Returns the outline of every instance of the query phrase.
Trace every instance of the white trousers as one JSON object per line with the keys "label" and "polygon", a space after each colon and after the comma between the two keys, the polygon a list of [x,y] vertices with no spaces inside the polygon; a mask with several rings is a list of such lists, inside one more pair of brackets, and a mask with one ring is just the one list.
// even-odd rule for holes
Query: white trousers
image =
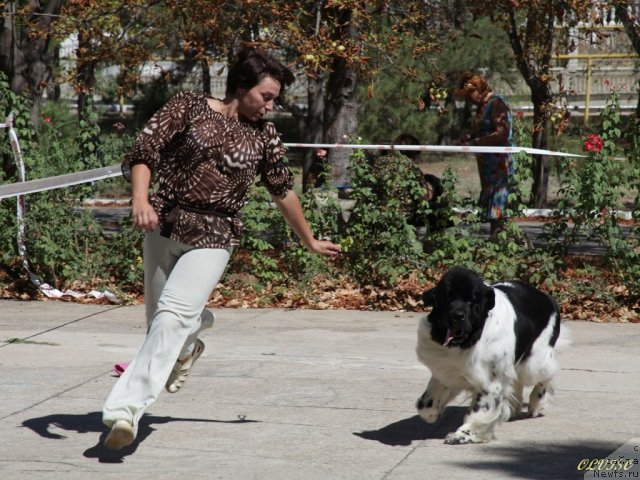
{"label": "white trousers", "polygon": [[110,428],[116,420],[128,420],[135,428],[147,408],[155,402],[162,391],[176,361],[192,352],[195,340],[200,332],[206,328],[210,328],[214,317],[208,312],[203,315],[209,296],[218,283],[226,267],[233,249],[196,248],[162,237],[156,232],[146,234],[144,239],[145,303],[147,334],[131,363],[115,384],[107,398],[103,410],[103,423]]}

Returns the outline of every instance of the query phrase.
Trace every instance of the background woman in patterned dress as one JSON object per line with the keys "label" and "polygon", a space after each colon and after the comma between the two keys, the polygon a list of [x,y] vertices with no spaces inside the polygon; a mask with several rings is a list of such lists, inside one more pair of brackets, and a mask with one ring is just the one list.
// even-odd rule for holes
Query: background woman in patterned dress
{"label": "background woman in patterned dress", "polygon": [[[462,75],[457,95],[466,99],[477,106],[477,110],[473,134],[463,137],[463,144],[475,146],[512,146],[512,122],[511,113],[506,99],[493,93],[486,81],[480,75],[470,72]],[[476,155],[481,185],[479,202],[484,218],[490,222],[491,230],[491,237],[495,239],[496,235],[504,226],[508,204],[509,184],[514,172],[513,156],[509,153],[483,153]]]}
{"label": "background woman in patterned dress", "polygon": [[[152,116],[138,136],[132,150],[123,162],[123,172],[132,184],[132,221],[137,228],[146,232],[144,242],[145,304],[147,334],[133,360],[111,390],[103,409],[103,421],[110,429],[104,443],[108,449],[119,450],[135,441],[138,422],[148,407],[155,402],[163,388],[172,393],[179,391],[204,348],[204,343],[197,336],[213,324],[214,316],[205,306],[242,234],[242,222],[238,214],[257,175],[270,192],[275,203],[296,234],[310,251],[333,258],[338,255],[340,247],[330,242],[315,239],[304,218],[298,197],[292,190],[293,176],[283,161],[284,147],[273,124],[263,120],[282,92],[295,79],[290,70],[268,55],[256,49],[243,48],[229,71],[225,99],[217,99],[198,92],[186,91],[178,94]],[[158,185],[154,194],[149,193],[151,183]]]}

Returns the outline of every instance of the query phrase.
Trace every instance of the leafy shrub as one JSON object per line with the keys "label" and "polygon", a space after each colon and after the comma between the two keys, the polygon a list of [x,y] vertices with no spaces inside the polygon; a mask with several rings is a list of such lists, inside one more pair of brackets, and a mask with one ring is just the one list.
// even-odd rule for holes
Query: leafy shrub
{"label": "leafy shrub", "polygon": [[[34,271],[46,282],[62,288],[76,282],[89,282],[96,285],[112,285],[124,288],[140,288],[143,273],[137,261],[141,255],[141,234],[134,232],[125,222],[120,232],[110,239],[104,236],[100,225],[83,205],[83,201],[94,193],[94,186],[90,184],[76,186],[33,194],[25,197],[25,234],[26,254]],[[126,136],[109,136],[100,141],[95,112],[89,111],[73,128],[68,114],[56,104],[49,104],[37,127],[29,123],[30,114],[28,102],[11,92],[4,78],[0,78],[0,98],[4,99],[3,110],[16,113],[14,126],[19,139],[27,172],[27,179],[43,178],[112,164],[116,158],[121,158],[131,141]],[[3,253],[1,261],[5,265],[13,264],[20,254],[17,248],[16,198],[0,202],[0,249]],[[4,141],[1,148],[7,150]]]}
{"label": "leafy shrub", "polygon": [[622,162],[617,158],[622,152],[620,145],[623,141],[622,120],[619,107],[620,98],[618,92],[613,91],[602,114],[602,131],[599,137],[593,133],[584,142],[588,157],[584,160],[566,159],[562,161],[565,173],[559,195],[557,221],[546,226],[545,237],[558,255],[567,255],[570,246],[575,245],[580,238],[592,239],[604,246],[607,258],[619,273],[623,282],[634,292],[640,292],[640,271],[637,267],[640,259],[640,245],[637,235],[626,235],[621,228],[619,214],[624,208],[624,198],[630,190],[636,194],[633,218],[638,219],[638,180],[640,173],[640,152],[638,148],[638,125],[635,119],[627,135],[630,146]]}
{"label": "leafy shrub", "polygon": [[278,259],[277,249],[283,245],[285,236],[285,224],[284,220],[272,203],[270,195],[265,187],[255,187],[252,192],[242,212],[242,216],[245,232],[241,240],[240,248],[249,252],[249,262],[245,262],[243,256],[240,262],[232,261],[231,270],[247,273],[254,275],[263,281],[278,281],[284,279],[284,273],[281,268]]}
{"label": "leafy shrub", "polygon": [[[329,188],[321,190],[309,190],[301,197],[301,203],[307,222],[317,239],[330,240],[338,243],[342,243],[341,230],[343,219],[343,212],[338,200],[337,191]],[[321,257],[308,251],[292,233],[288,228],[288,247],[283,252],[283,261],[290,273],[290,278],[303,286],[311,285],[313,279],[318,275],[327,276],[333,276],[334,272],[331,264]]]}
{"label": "leafy shrub", "polygon": [[354,277],[363,283],[384,284],[394,284],[399,277],[408,273],[415,268],[415,263],[420,261],[422,254],[422,247],[417,238],[415,228],[408,223],[407,215],[403,214],[401,201],[392,194],[397,190],[408,191],[412,194],[411,202],[421,199],[422,189],[413,176],[400,165],[395,165],[397,176],[391,175],[383,179],[375,175],[369,162],[362,151],[355,151],[351,158],[351,182],[353,188],[349,197],[355,202],[345,227],[343,236],[348,245],[353,245],[345,255],[345,266]]}

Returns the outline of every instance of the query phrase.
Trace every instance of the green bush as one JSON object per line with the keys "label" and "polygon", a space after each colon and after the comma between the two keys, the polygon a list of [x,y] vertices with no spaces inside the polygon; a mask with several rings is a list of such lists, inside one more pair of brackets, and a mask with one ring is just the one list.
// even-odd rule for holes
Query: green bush
{"label": "green bush", "polygon": [[242,216],[245,232],[241,240],[240,249],[246,250],[249,254],[249,263],[242,257],[237,261],[232,261],[230,271],[237,271],[253,275],[263,282],[280,281],[285,277],[285,273],[280,266],[277,253],[285,243],[285,221],[271,202],[271,197],[265,187],[255,187],[242,212]]}
{"label": "green bush", "polygon": [[[25,254],[32,266],[33,271],[45,282],[62,289],[78,282],[123,289],[140,288],[142,279],[139,259],[141,255],[141,235],[124,222],[119,233],[110,239],[104,236],[101,226],[84,206],[84,200],[94,194],[95,187],[92,183],[28,195],[25,198]],[[11,92],[4,77],[0,77],[0,98],[5,99],[1,105],[5,114],[12,110],[16,116],[14,126],[20,142],[28,180],[53,176],[112,164],[124,154],[131,142],[126,136],[110,136],[101,139],[94,112],[89,111],[83,120],[75,119],[76,126],[72,126],[71,117],[59,104],[48,104],[38,125],[31,125],[29,103]],[[15,264],[20,255],[17,246],[16,198],[0,201],[0,249],[3,253],[1,261],[6,267]],[[18,181],[16,177],[5,179],[12,182]],[[3,141],[3,153],[9,154]]]}

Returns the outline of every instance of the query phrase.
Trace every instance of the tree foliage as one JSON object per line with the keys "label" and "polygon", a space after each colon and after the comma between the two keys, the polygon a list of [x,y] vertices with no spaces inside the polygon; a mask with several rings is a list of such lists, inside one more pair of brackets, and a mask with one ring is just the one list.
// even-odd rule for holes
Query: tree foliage
{"label": "tree foliage", "polygon": [[[141,87],[141,66],[164,59],[173,61],[173,67],[164,66],[152,96],[159,102],[165,99],[159,92],[179,83],[192,71],[199,70],[202,88],[208,90],[211,63],[228,61],[235,47],[243,43],[269,48],[291,65],[308,84],[307,107],[289,104],[308,141],[342,142],[357,136],[361,100],[384,101],[389,109],[394,104],[381,96],[394,88],[381,85],[395,77],[400,92],[392,97],[403,109],[421,87],[452,83],[459,70],[485,66],[494,70],[511,55],[487,55],[495,41],[506,33],[518,69],[529,86],[534,109],[533,147],[546,148],[553,97],[550,87],[552,54],[565,43],[557,42],[559,27],[568,30],[580,20],[595,23],[589,0],[535,0],[531,1],[495,0],[486,2],[411,0],[299,0],[293,3],[282,0],[122,0],[92,0],[46,1],[24,0],[2,4],[4,25],[0,50],[0,67],[8,74],[12,84],[28,84],[36,110],[44,88],[53,84],[53,71],[56,43],[74,34],[79,39],[74,68],[56,81],[71,81],[78,91],[80,113],[94,90],[96,68],[112,65],[119,66],[118,91],[121,97],[134,95]],[[329,152],[334,183],[348,183],[348,158],[345,149]],[[535,204],[543,204],[546,198],[547,172],[543,157],[537,160],[534,190]],[[477,36],[488,20],[503,31]],[[618,0],[611,6],[621,10],[630,2]],[[11,44],[21,55],[12,57],[7,47]],[[27,82],[22,72],[33,72]],[[18,38],[13,44],[3,39]],[[367,96],[357,96],[358,88]],[[20,57],[24,62],[8,61]],[[449,64],[445,70],[443,59]]]}
{"label": "tree foliage", "polygon": [[[433,33],[442,25],[438,15],[438,2],[417,1],[303,0],[293,3],[280,0],[209,1],[201,0],[170,1],[138,0],[113,1],[71,0],[67,2],[44,2],[22,1],[23,9],[10,17],[26,21],[34,10],[55,9],[56,16],[46,16],[46,24],[33,26],[34,35],[45,43],[54,38],[60,40],[75,34],[78,40],[75,68],[63,79],[72,82],[78,91],[80,112],[94,87],[96,68],[101,65],[117,65],[122,73],[119,82],[122,94],[130,93],[139,80],[140,65],[158,58],[172,58],[178,67],[171,72],[164,72],[163,79],[168,83],[176,72],[186,71],[197,65],[201,67],[204,90],[208,84],[209,65],[216,60],[226,60],[241,42],[278,50],[287,56],[293,66],[313,80],[326,75],[326,84],[314,85],[322,89],[323,119],[315,125],[322,126],[324,141],[337,142],[357,131],[357,84],[375,76],[385,64],[393,64],[399,46],[411,37],[416,61],[433,51],[439,40]],[[336,179],[347,179],[346,158],[332,159]],[[416,70],[409,69],[402,73],[410,77]],[[40,98],[41,92],[33,91],[34,98]]]}
{"label": "tree foliage", "polygon": [[36,122],[42,95],[54,77],[52,69],[55,59],[55,50],[51,33],[52,26],[59,17],[59,13],[62,5],[62,0],[24,0],[22,1],[0,3],[0,11],[2,22],[0,29],[0,70],[7,75],[12,91],[16,93],[28,92],[32,101],[31,118],[32,122]]}

